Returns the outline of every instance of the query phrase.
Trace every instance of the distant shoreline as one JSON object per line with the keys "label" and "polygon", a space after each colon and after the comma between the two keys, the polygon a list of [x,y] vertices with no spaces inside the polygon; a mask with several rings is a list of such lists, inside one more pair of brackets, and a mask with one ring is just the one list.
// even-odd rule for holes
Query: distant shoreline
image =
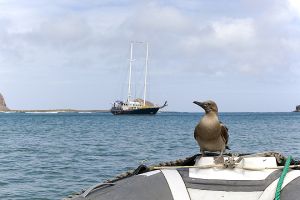
{"label": "distant shoreline", "polygon": [[[96,110],[94,109],[90,110],[86,110],[68,109],[51,109],[47,110],[45,109],[37,110],[39,109],[33,110],[16,110],[10,109],[12,110],[0,110],[0,113],[110,113],[110,110]],[[230,112],[226,111],[222,112],[220,112],[220,114],[233,113],[291,113],[300,112],[295,110],[296,111],[283,111],[269,112],[249,111],[242,111],[236,112],[238,111]],[[192,111],[193,112],[185,111],[160,111],[160,113],[178,113],[182,114],[187,113],[189,114],[194,113],[202,113],[204,112],[200,112]]]}
{"label": "distant shoreline", "polygon": [[44,113],[55,112],[70,113],[85,112],[98,113],[102,113],[109,112],[109,110],[85,110],[69,109],[53,109],[45,110],[47,109],[44,109],[40,110],[9,110],[5,112],[16,112],[23,113],[30,112],[35,113],[33,112],[40,113]]}

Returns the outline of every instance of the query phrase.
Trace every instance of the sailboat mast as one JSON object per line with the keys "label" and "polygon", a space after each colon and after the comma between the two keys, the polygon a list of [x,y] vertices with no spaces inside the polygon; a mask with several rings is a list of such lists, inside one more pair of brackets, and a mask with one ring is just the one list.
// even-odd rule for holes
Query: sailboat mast
{"label": "sailboat mast", "polygon": [[133,42],[131,42],[130,47],[130,53],[129,68],[129,74],[128,89],[128,95],[127,102],[129,102],[131,98],[131,83],[132,69],[133,53]]}
{"label": "sailboat mast", "polygon": [[146,96],[147,82],[148,65],[148,50],[149,46],[147,41],[146,46],[146,52],[145,67],[145,72],[144,87],[144,107],[146,104]]}

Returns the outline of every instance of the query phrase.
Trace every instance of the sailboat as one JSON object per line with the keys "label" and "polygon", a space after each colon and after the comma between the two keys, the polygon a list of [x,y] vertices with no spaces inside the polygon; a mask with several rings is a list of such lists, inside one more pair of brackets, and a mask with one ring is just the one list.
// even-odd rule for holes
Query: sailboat
{"label": "sailboat", "polygon": [[[146,42],[136,42],[132,41],[130,44],[130,50],[129,69],[128,90],[127,98],[126,101],[115,101],[111,109],[111,113],[115,115],[126,114],[148,114],[152,115],[156,114],[159,110],[168,105],[166,100],[163,106],[159,106],[152,103],[148,101],[146,101],[147,83],[148,63],[149,44]],[[132,64],[134,60],[133,57],[133,50],[134,44],[136,44],[139,43],[145,44],[146,48],[145,66],[144,87],[144,92],[143,99],[139,98],[133,99],[131,95],[132,73]]]}

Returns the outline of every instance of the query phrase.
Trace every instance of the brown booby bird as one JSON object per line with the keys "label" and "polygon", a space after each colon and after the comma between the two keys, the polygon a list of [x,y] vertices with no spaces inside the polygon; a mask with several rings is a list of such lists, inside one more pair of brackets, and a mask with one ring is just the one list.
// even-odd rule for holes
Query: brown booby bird
{"label": "brown booby bird", "polygon": [[194,135],[195,140],[197,141],[200,147],[200,150],[203,156],[205,155],[205,151],[212,151],[210,152],[220,151],[220,158],[227,147],[227,149],[229,149],[227,145],[229,136],[228,133],[228,128],[218,120],[218,108],[215,102],[210,100],[203,102],[200,102],[196,101],[192,102],[202,107],[205,111],[205,114],[195,128]]}

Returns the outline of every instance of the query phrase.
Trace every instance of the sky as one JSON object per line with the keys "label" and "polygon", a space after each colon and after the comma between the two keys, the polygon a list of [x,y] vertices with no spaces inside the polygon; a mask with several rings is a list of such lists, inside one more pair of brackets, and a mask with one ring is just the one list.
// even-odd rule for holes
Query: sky
{"label": "sky", "polygon": [[[157,104],[161,104],[168,99],[167,111],[178,111],[197,112],[201,109],[191,102],[195,100],[201,101],[210,99],[216,101],[221,112],[288,112],[294,110],[296,105],[300,104],[300,0],[189,0],[139,1],[123,0],[117,1],[101,0],[0,0],[0,91],[4,96],[10,109],[58,109],[62,108],[85,109],[109,109],[114,100],[126,98],[127,91],[129,48],[130,41],[147,41],[149,45],[149,70],[147,99]],[[133,70],[141,72],[141,65],[144,49],[142,45],[137,45],[134,49],[136,60],[133,64]],[[140,81],[133,81],[137,86]]]}

